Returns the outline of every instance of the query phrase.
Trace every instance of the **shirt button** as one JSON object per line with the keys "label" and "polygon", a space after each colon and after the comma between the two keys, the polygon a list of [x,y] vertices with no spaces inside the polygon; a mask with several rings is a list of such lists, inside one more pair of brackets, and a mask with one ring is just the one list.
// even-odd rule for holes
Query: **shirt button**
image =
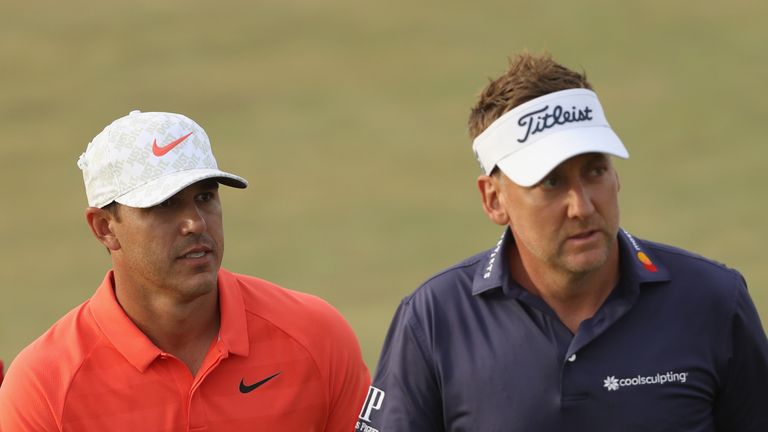
{"label": "shirt button", "polygon": [[576,355],[575,353],[571,355],[568,359],[569,362],[574,362],[576,359]]}

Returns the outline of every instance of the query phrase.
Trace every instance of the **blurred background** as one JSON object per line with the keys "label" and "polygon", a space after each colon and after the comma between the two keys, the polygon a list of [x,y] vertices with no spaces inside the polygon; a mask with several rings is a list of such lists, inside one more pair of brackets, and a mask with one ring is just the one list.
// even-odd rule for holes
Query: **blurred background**
{"label": "blurred background", "polygon": [[0,353],[7,366],[17,353],[67,311],[89,297],[111,265],[106,251],[92,237],[83,218],[86,201],[77,159],[89,141],[109,123],[132,110],[181,112],[200,122],[211,137],[220,167],[248,178],[252,186],[245,190],[223,189],[226,241],[225,267],[326,298],[346,316],[359,337],[368,366],[374,370],[385,332],[398,302],[433,273],[495,243],[501,231],[484,217],[475,187],[478,168],[465,127],[468,111],[487,82],[505,69],[508,57],[522,50],[551,52],[562,64],[586,72],[601,97],[609,121],[631,151],[631,160],[617,162],[621,177],[622,226],[635,235],[687,248],[739,269],[745,276],[765,323],[768,319],[768,267],[765,187],[768,180],[766,139],[768,57],[765,51],[767,2],[665,1],[405,1],[369,2],[338,0],[224,1],[3,1],[0,6],[0,183],[8,186],[0,205]]}

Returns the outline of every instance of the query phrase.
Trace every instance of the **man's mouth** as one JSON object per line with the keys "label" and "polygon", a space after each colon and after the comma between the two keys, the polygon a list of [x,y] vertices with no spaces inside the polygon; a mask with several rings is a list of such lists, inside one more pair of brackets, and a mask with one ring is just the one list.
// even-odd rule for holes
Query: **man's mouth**
{"label": "man's mouth", "polygon": [[597,232],[597,230],[589,230],[591,231],[587,231],[574,235],[573,235],[568,238],[577,239],[582,239],[591,237],[591,236]]}
{"label": "man's mouth", "polygon": [[188,249],[183,253],[179,255],[179,258],[186,259],[197,259],[202,258],[208,254],[212,252],[212,248],[206,245],[197,245]]}
{"label": "man's mouth", "polygon": [[586,242],[590,242],[596,239],[601,231],[598,229],[591,229],[593,230],[583,231],[573,235],[568,236],[566,241],[577,242],[577,243]]}

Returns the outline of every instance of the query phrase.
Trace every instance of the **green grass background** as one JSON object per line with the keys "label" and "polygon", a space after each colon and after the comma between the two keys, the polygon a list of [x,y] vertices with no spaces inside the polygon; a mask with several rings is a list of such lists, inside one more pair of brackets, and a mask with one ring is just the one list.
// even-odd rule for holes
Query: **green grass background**
{"label": "green grass background", "polygon": [[756,1],[485,1],[181,1],[5,1],[0,6],[0,183],[6,187],[0,205],[0,356],[6,363],[65,312],[89,297],[111,264],[107,254],[90,235],[83,216],[86,202],[76,159],[93,136],[114,119],[134,109],[183,112],[202,124],[212,139],[220,166],[250,179],[250,189],[223,191],[227,240],[225,266],[326,298],[347,317],[360,338],[366,362],[374,369],[386,329],[398,301],[431,274],[473,253],[494,245],[500,231],[482,214],[474,182],[478,172],[464,124],[479,89],[504,70],[508,56],[521,50],[549,51],[565,65],[586,71],[600,95],[610,121],[631,151],[632,159],[618,163],[621,176],[622,225],[635,235],[682,246],[742,270],[762,315],[768,320],[768,268],[766,262],[766,149],[767,3]]}

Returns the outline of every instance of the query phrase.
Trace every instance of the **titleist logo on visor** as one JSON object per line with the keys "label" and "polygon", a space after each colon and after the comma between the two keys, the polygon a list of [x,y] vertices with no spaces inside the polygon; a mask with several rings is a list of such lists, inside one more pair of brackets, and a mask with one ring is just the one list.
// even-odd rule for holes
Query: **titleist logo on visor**
{"label": "titleist logo on visor", "polygon": [[563,90],[547,94],[528,101],[511,109],[494,121],[473,140],[473,149],[484,173],[489,176],[497,165],[513,182],[525,187],[534,185],[561,162],[576,155],[586,153],[604,153],[624,158],[628,157],[628,153],[618,137],[610,128],[596,94],[591,90],[579,88]]}
{"label": "titleist logo on visor", "polygon": [[518,121],[518,125],[526,129],[523,137],[516,140],[521,143],[525,143],[530,136],[558,125],[562,125],[567,123],[587,121],[593,120],[592,114],[592,110],[588,105],[582,109],[578,109],[574,106],[568,111],[560,105],[556,105],[550,112],[546,112],[551,108],[547,105],[540,109],[521,116]]}

